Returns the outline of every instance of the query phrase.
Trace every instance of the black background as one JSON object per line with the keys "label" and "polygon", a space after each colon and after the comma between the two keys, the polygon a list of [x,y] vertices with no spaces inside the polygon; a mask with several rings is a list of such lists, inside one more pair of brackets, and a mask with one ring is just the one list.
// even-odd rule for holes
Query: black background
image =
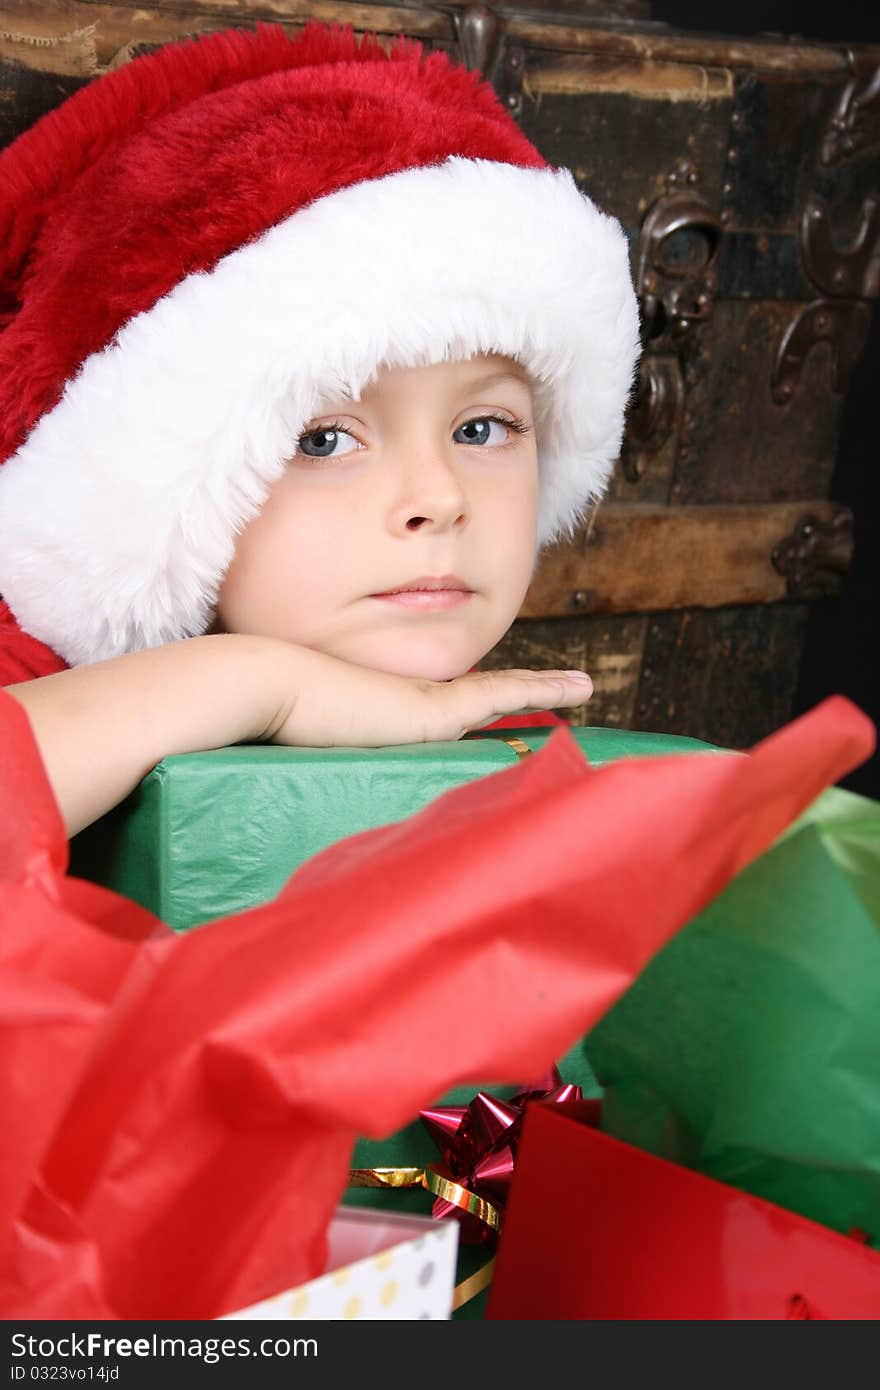
{"label": "black background", "polygon": [[[854,563],[839,598],[815,603],[812,608],[794,713],[801,713],[829,694],[845,693],[880,725],[880,653],[877,649],[880,636],[880,537],[877,518],[880,501],[880,313],[876,307],[867,346],[846,399],[831,497],[852,509],[855,521]],[[877,0],[827,0],[826,4],[785,3],[781,0],[750,0],[724,5],[688,0],[652,0],[650,18],[683,29],[746,37],[766,33],[833,42],[880,43],[880,5]],[[880,800],[880,754],[843,780],[842,785]]]}

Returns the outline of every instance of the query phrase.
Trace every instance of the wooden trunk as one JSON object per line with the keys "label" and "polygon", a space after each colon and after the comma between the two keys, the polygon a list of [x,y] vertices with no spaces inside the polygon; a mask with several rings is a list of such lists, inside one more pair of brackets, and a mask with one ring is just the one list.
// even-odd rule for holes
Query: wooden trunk
{"label": "wooden trunk", "polygon": [[810,601],[836,593],[852,557],[852,516],[828,500],[844,396],[869,328],[872,300],[880,291],[880,46],[847,47],[798,41],[726,39],[678,32],[651,22],[641,0],[528,0],[514,8],[448,3],[442,7],[304,0],[161,0],[111,4],[82,0],[0,0],[0,142],[6,143],[70,93],[99,74],[178,37],[271,19],[294,31],[312,16],[392,37],[404,32],[481,70],[545,157],[572,169],[581,187],[626,227],[642,311],[644,354],[622,454],[607,498],[579,536],[545,554],[519,618],[483,666],[583,666],[594,675],[595,695],[573,720],[692,735],[736,747],[749,745],[790,718]]}

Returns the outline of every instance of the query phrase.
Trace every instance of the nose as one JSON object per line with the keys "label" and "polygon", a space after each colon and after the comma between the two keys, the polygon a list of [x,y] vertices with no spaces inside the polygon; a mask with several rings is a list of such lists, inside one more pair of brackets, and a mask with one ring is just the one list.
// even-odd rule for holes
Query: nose
{"label": "nose", "polygon": [[443,531],[466,525],[471,511],[465,483],[453,454],[441,446],[423,444],[404,452],[397,470],[395,494],[391,509],[390,525],[395,535],[415,531]]}

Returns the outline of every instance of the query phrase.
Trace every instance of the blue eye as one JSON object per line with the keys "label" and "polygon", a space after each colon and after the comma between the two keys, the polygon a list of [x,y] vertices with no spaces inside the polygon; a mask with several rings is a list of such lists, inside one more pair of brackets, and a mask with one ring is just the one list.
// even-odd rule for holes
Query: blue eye
{"label": "blue eye", "polygon": [[[325,426],[308,432],[299,437],[298,444],[300,451],[308,457],[320,458],[339,457],[358,448],[358,442],[337,422],[330,426]],[[351,446],[337,451],[336,445],[347,440]]]}
{"label": "blue eye", "polygon": [[[493,416],[479,416],[473,420],[468,420],[455,431],[452,436],[454,443],[507,443],[507,431],[512,430],[517,427],[506,420],[499,420]],[[499,433],[492,439],[492,426]]]}
{"label": "blue eye", "polygon": [[[530,432],[530,427],[516,417],[508,419],[500,416],[488,415],[472,418],[453,432],[454,443],[483,446],[488,444],[499,445],[507,443],[509,431],[524,435]],[[345,429],[340,421],[306,432],[298,438],[298,451],[305,456],[318,459],[339,458],[360,448],[358,441]],[[492,438],[492,425],[497,427],[501,437]],[[349,447],[337,448],[347,440]]]}

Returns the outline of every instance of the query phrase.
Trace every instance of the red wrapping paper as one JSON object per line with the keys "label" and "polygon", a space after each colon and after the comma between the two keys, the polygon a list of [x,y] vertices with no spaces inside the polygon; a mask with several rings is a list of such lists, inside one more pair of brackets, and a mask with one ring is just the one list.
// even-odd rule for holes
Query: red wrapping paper
{"label": "red wrapping paper", "polygon": [[849,701],[836,696],[742,756],[692,755],[626,761],[591,771],[567,729],[558,729],[541,752],[495,775],[453,790],[405,821],[342,840],[300,868],[273,902],[177,937],[140,908],[105,890],[66,877],[67,847],[62,821],[21,706],[0,691],[0,998],[3,1112],[15,1135],[0,1168],[0,1317],[200,1318],[217,1316],[314,1277],[322,1266],[326,1225],[344,1190],[354,1138],[387,1136],[457,1083],[517,1082],[542,1072],[601,1017],[657,950],[829,784],[871,755],[874,727]]}

